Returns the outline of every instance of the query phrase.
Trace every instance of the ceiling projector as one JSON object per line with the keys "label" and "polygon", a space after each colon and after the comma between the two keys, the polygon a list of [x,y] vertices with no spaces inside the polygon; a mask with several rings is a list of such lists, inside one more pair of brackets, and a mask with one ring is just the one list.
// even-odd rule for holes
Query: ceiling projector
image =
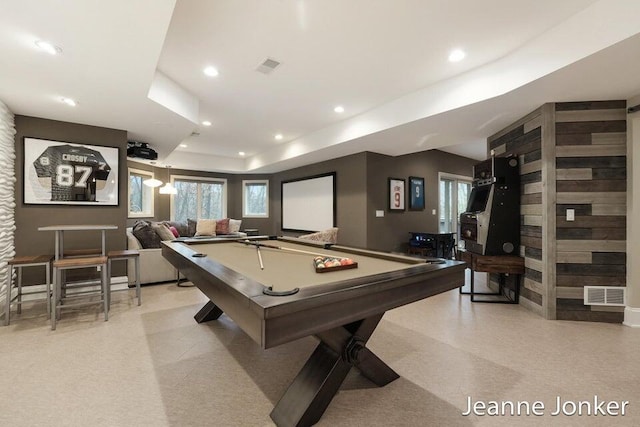
{"label": "ceiling projector", "polygon": [[147,143],[135,141],[128,141],[127,152],[127,157],[134,157],[146,159],[151,160],[157,160],[158,156],[157,152],[151,148],[149,148]]}

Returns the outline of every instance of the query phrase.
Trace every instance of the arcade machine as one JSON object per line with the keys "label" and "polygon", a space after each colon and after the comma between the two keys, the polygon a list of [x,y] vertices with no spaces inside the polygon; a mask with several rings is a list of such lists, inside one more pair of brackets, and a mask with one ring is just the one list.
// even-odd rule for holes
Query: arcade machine
{"label": "arcade machine", "polygon": [[[524,259],[519,256],[520,238],[520,185],[519,164],[518,157],[492,158],[474,166],[474,179],[466,211],[460,215],[461,237],[465,243],[465,249],[458,252],[459,259],[468,263],[471,270],[470,292],[463,292],[460,287],[460,293],[471,295],[471,302],[485,302],[517,304],[519,300],[520,277],[524,272]],[[497,292],[474,292],[474,272],[482,272],[498,274],[499,288]],[[475,299],[478,295],[491,296],[491,298]],[[506,280],[508,276],[513,277],[508,285]]]}
{"label": "arcade machine", "polygon": [[466,212],[460,215],[461,238],[464,240],[467,251],[483,255],[517,255],[520,243],[520,186],[519,163],[517,157],[501,158],[493,157],[474,166],[474,178]]}

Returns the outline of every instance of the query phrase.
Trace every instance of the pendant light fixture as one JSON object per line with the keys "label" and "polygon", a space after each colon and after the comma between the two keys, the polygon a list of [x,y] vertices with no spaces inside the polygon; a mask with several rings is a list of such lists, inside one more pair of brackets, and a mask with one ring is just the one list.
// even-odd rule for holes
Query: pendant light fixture
{"label": "pendant light fixture", "polygon": [[[162,194],[166,194],[173,195],[177,194],[177,189],[171,184],[170,179],[170,173],[168,173],[168,179],[169,179],[165,185],[159,188],[159,193]],[[168,172],[171,167],[170,165],[166,166]]]}
{"label": "pendant light fixture", "polygon": [[142,181],[144,185],[148,186],[153,188],[161,186],[163,183],[163,182],[157,179],[153,178],[149,178]]}

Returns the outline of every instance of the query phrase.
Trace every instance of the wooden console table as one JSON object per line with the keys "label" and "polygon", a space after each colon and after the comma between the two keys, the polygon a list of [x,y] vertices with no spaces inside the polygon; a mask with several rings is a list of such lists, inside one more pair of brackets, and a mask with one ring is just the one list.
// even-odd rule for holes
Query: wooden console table
{"label": "wooden console table", "polygon": [[[515,284],[514,297],[513,299],[503,293],[505,282],[505,276],[511,274],[520,275],[524,274],[524,258],[518,256],[506,255],[491,256],[478,254],[462,250],[458,250],[456,259],[466,262],[471,270],[470,288],[470,292],[463,292],[460,286],[460,294],[466,294],[470,296],[472,302],[500,303],[515,304],[519,304],[519,291],[520,285],[518,276]],[[499,287],[498,292],[475,292],[474,287],[474,272],[480,272],[495,273],[499,274]],[[502,296],[507,299],[475,299],[477,295],[490,296]]]}

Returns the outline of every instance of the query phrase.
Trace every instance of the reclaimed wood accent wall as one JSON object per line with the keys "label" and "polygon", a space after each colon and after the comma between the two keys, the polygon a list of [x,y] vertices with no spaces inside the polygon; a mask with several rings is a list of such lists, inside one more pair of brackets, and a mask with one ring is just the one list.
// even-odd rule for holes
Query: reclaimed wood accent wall
{"label": "reclaimed wood accent wall", "polygon": [[[520,279],[520,298],[521,304],[546,317],[544,312],[546,304],[543,300],[545,293],[543,285],[543,250],[542,241],[543,231],[542,214],[543,210],[542,161],[542,109],[538,109],[503,130],[488,138],[488,147],[497,157],[506,156],[518,156],[520,163],[520,178],[521,206],[520,210],[521,232],[521,241],[520,254],[525,260],[525,274]],[[497,276],[491,275],[489,280],[493,283],[497,283]]]}
{"label": "reclaimed wood accent wall", "polygon": [[[549,319],[623,322],[623,307],[585,306],[583,300],[584,286],[592,285],[609,286],[626,286],[626,101],[595,101],[546,104],[488,139],[488,148],[497,156],[518,156],[520,160],[521,192],[521,242],[520,253],[525,259],[525,273],[521,283],[521,304]],[[575,209],[575,221],[566,221],[566,209]],[[490,282],[497,282],[497,278],[491,277]]]}
{"label": "reclaimed wood accent wall", "polygon": [[[623,307],[584,306],[583,301],[583,288],[588,285],[609,286],[625,286],[626,280],[626,101],[600,101],[596,102],[572,102],[555,104],[556,140],[556,227],[557,253],[556,276],[556,315],[557,319],[615,322],[623,322]],[[575,221],[566,221],[566,209],[575,209]]]}

